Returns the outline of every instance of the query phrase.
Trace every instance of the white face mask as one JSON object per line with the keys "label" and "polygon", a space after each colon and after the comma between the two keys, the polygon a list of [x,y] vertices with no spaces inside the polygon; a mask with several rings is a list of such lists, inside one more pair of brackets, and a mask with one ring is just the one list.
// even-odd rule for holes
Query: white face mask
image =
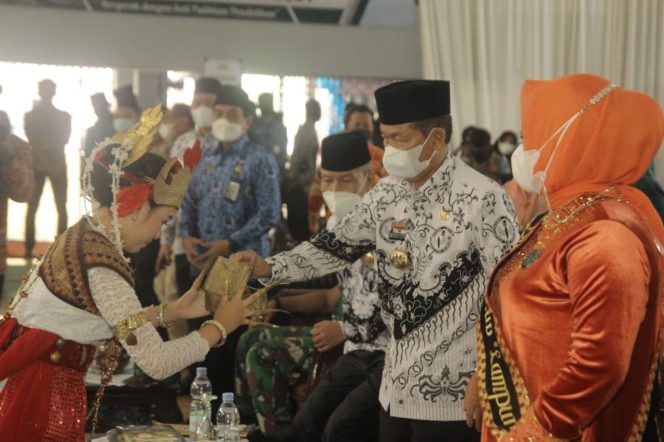
{"label": "white face mask", "polygon": [[210,128],[212,123],[212,108],[207,106],[198,106],[191,111],[194,122],[197,128]]}
{"label": "white face mask", "polygon": [[322,194],[325,202],[335,216],[340,219],[348,213],[361,201],[361,197],[356,193],[345,191],[340,191],[336,192],[332,191],[327,191]]}
{"label": "white face mask", "polygon": [[133,124],[132,119],[128,118],[115,118],[113,121],[113,127],[116,133],[122,133],[127,132],[132,125]]}
{"label": "white face mask", "polygon": [[232,123],[224,118],[221,118],[214,121],[212,125],[212,133],[214,137],[218,140],[222,142],[233,142],[237,140],[244,134],[244,130],[242,125],[238,123]]}
{"label": "white face mask", "polygon": [[501,154],[506,155],[508,155],[515,151],[515,146],[511,143],[507,142],[499,142],[498,145],[498,150]]}
{"label": "white face mask", "polygon": [[[598,103],[617,86],[611,84],[592,97],[584,107],[573,115],[564,123],[537,149],[533,149],[525,150],[523,143],[518,146],[511,157],[512,170],[513,176],[521,188],[529,192],[539,194],[542,189],[544,189],[544,194],[547,199],[547,204],[550,206],[545,186],[544,186],[548,171],[551,165],[559,147],[567,132],[577,118],[589,107]],[[535,173],[534,168],[539,159],[542,149],[558,136],[558,138],[545,168],[541,171]]]}
{"label": "white face mask", "polygon": [[172,137],[173,129],[172,125],[168,125],[164,123],[161,123],[158,129],[159,136],[164,140],[166,141],[170,141]]}
{"label": "white face mask", "polygon": [[383,158],[383,166],[389,175],[397,178],[408,179],[414,178],[424,171],[429,165],[435,153],[428,159],[422,162],[419,161],[420,156],[426,143],[427,143],[432,132],[430,132],[424,142],[410,149],[406,150],[398,149],[390,145],[386,146]]}
{"label": "white face mask", "polygon": [[511,158],[512,173],[514,178],[521,188],[526,191],[532,193],[539,194],[544,182],[545,172],[540,172],[534,174],[533,170],[540,156],[540,151],[536,149],[525,151],[523,144],[519,144]]}

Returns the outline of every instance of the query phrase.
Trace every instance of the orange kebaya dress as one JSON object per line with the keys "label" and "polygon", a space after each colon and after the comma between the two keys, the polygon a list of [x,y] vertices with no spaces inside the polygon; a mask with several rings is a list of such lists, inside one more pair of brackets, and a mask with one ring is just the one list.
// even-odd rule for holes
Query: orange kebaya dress
{"label": "orange kebaya dress", "polygon": [[[519,245],[498,264],[490,281],[480,322],[478,360],[479,387],[484,419],[483,440],[553,440],[612,441],[641,440],[647,420],[658,354],[658,340],[661,323],[664,229],[655,211],[643,194],[629,185],[644,173],[659,148],[664,130],[662,112],[655,101],[642,94],[617,88],[596,104],[587,108],[572,124],[552,157],[557,140],[542,147],[535,171],[542,171],[552,158],[545,182],[551,209],[525,233]],[[522,92],[523,133],[526,149],[537,149],[591,97],[609,84],[607,80],[591,75],[574,75],[551,81],[527,81]]]}

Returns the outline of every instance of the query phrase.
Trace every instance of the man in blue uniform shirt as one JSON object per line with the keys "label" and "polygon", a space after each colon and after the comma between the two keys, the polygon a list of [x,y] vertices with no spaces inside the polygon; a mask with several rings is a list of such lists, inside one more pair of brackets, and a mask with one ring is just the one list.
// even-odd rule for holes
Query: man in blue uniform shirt
{"label": "man in blue uniform shirt", "polygon": [[[212,134],[214,138],[204,146],[204,156],[193,176],[181,208],[180,233],[187,258],[196,274],[207,262],[219,256],[228,256],[235,250],[251,249],[265,258],[269,255],[271,248],[268,231],[278,225],[280,220],[280,205],[279,168],[274,157],[248,138],[247,133],[253,121],[254,105],[243,90],[234,86],[220,86],[213,112]],[[213,386],[213,394],[220,398],[223,392],[234,390],[234,358],[237,339],[244,330],[239,330],[230,334],[224,346],[208,353],[204,365],[208,367],[208,374]],[[218,408],[218,401],[214,401],[213,408]]]}
{"label": "man in blue uniform shirt", "polygon": [[279,169],[275,158],[246,136],[253,120],[254,108],[243,89],[233,86],[222,86],[214,107],[211,145],[204,146],[204,156],[192,179],[182,206],[180,230],[188,260],[196,268],[201,269],[209,259],[219,256],[228,256],[232,251],[250,249],[265,257],[270,254],[269,230],[279,225],[280,213]]}

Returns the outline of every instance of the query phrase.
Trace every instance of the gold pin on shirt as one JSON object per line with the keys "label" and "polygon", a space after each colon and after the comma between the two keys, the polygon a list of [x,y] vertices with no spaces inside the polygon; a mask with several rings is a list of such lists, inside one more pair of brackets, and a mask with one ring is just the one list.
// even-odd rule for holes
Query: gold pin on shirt
{"label": "gold pin on shirt", "polygon": [[441,221],[447,221],[449,218],[449,214],[447,211],[443,210],[442,210],[439,215],[440,222]]}
{"label": "gold pin on shirt", "polygon": [[408,252],[400,248],[396,248],[391,251],[390,256],[390,261],[391,265],[398,269],[403,270],[407,269],[409,267],[410,263]]}

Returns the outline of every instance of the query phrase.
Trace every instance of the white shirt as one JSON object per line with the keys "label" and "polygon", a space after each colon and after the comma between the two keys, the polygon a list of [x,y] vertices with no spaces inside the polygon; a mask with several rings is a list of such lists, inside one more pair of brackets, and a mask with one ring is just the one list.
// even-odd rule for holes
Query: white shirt
{"label": "white shirt", "polygon": [[[272,280],[293,280],[308,279],[347,267],[366,252],[374,250],[379,278],[378,289],[382,304],[382,313],[391,335],[386,357],[379,398],[382,406],[394,417],[438,421],[464,420],[463,401],[466,386],[476,367],[475,328],[487,278],[498,260],[511,249],[518,239],[518,227],[510,200],[498,184],[470,168],[457,158],[448,156],[443,166],[418,190],[410,182],[391,177],[384,178],[363,198],[362,202],[337,225],[291,251],[276,255],[268,260],[272,267]],[[408,252],[411,263],[409,269],[399,270],[390,263],[390,254],[396,247]],[[408,227],[403,238],[392,237],[394,221],[401,221]]]}

